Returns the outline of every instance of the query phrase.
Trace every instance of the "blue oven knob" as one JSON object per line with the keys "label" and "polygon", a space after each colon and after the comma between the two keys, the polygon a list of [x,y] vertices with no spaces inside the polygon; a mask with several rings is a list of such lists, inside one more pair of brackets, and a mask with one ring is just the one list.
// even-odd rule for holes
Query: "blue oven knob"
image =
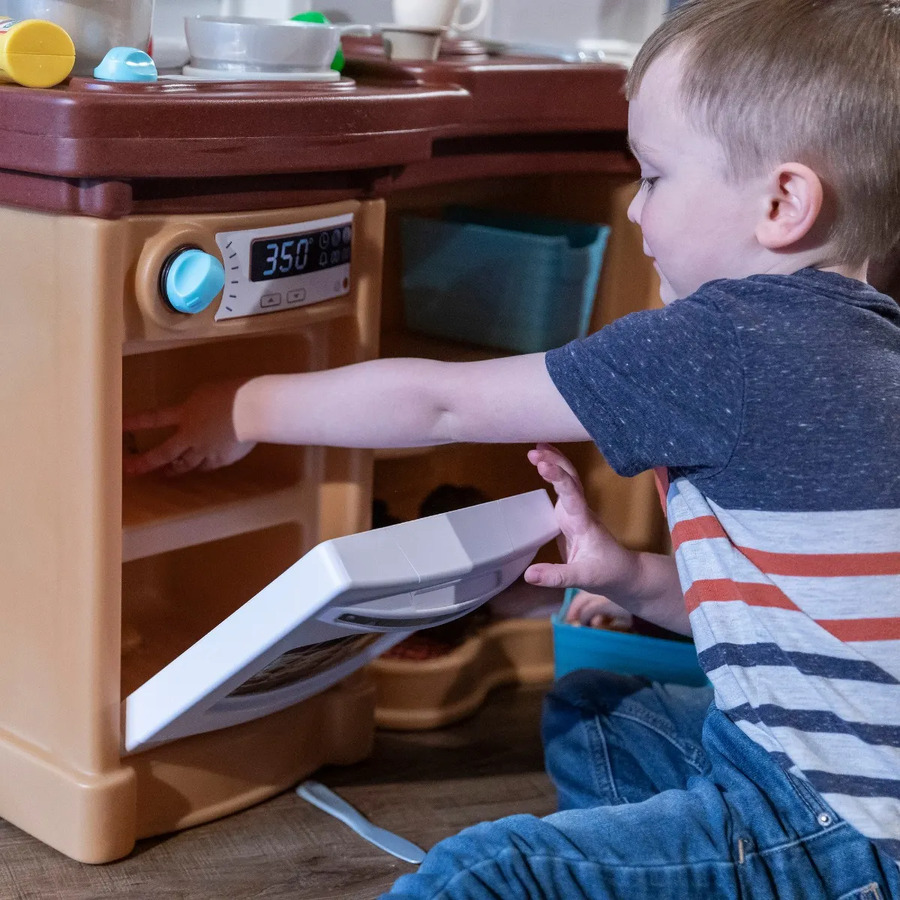
{"label": "blue oven knob", "polygon": [[177,251],[170,258],[163,269],[161,286],[163,296],[173,309],[184,314],[196,314],[202,312],[208,306],[224,287],[225,281],[225,269],[218,258],[199,249],[189,248]]}

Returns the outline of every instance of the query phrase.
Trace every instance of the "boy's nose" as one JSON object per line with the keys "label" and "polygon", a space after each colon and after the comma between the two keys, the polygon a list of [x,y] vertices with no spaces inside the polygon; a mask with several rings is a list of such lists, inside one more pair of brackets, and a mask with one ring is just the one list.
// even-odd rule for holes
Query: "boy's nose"
{"label": "boy's nose", "polygon": [[640,215],[643,204],[641,197],[642,197],[642,192],[638,191],[633,198],[628,207],[627,212],[627,218],[633,223],[640,226]]}

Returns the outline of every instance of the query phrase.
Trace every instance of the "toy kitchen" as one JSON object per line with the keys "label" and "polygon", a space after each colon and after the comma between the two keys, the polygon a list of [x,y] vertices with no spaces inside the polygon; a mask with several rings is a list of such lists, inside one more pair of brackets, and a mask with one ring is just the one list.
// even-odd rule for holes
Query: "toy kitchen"
{"label": "toy kitchen", "polygon": [[[363,665],[414,630],[459,616],[509,584],[556,531],[551,508],[520,448],[441,448],[406,455],[317,447],[260,446],[234,467],[182,477],[122,478],[122,454],[161,435],[122,436],[122,414],[176,402],[203,380],[332,367],[385,355],[428,355],[459,360],[503,351],[407,329],[402,300],[402,224],[409,216],[436,219],[460,205],[494,213],[554,216],[613,226],[590,327],[651,301],[653,280],[624,214],[635,173],[626,149],[622,65],[505,51],[476,38],[445,39],[434,59],[393,59],[377,31],[367,37],[342,31],[343,67],[321,66],[316,76],[222,66],[221,78],[209,73],[208,57],[189,60],[188,69],[125,81],[80,70],[53,88],[0,84],[0,226],[5,262],[0,318],[5,375],[0,388],[3,505],[0,520],[0,816],[75,859],[96,864],[126,856],[136,840],[208,821],[277,794],[326,763],[354,763],[369,754],[375,726],[373,686]],[[491,502],[369,532],[373,496],[386,497],[403,519],[416,518],[407,506],[446,477],[482,484]],[[607,487],[602,502],[631,507],[645,502],[622,503],[622,487]],[[47,20],[70,4],[48,2]]]}

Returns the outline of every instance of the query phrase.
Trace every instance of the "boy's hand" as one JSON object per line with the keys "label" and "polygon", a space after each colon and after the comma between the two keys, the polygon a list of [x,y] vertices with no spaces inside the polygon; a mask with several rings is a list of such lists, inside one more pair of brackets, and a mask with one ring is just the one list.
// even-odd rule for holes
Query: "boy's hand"
{"label": "boy's hand", "polygon": [[242,442],[237,439],[232,421],[232,413],[235,394],[244,381],[223,381],[201,386],[179,405],[126,416],[122,425],[126,432],[175,426],[175,433],[152,449],[123,459],[123,471],[130,476],[141,475],[160,469],[171,475],[180,475],[195,470],[206,471],[231,464],[246,456],[254,446],[254,442]]}
{"label": "boy's hand", "polygon": [[605,627],[610,628],[621,628],[630,626],[631,614],[605,597],[578,591],[573,598],[566,609],[565,621],[574,624],[579,624],[597,628]]}
{"label": "boy's hand", "polygon": [[638,554],[621,546],[588,507],[580,480],[573,465],[559,450],[547,444],[540,444],[527,455],[541,477],[553,487],[557,495],[555,510],[564,542],[565,563],[559,564],[538,563],[531,566],[524,573],[525,580],[532,584],[549,587],[578,587],[596,594],[602,594],[615,598],[623,589],[627,590],[636,573]]}

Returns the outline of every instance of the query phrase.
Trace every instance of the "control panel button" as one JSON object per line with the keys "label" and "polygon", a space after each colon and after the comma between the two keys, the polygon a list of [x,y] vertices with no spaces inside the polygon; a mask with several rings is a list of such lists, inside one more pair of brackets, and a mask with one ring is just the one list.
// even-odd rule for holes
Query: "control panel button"
{"label": "control panel button", "polygon": [[306,291],[303,287],[295,290],[289,291],[286,298],[288,304],[298,304],[303,302],[306,298]]}
{"label": "control panel button", "polygon": [[260,306],[263,308],[273,308],[281,305],[282,297],[280,293],[269,293],[263,295],[260,299]]}
{"label": "control panel button", "polygon": [[225,283],[225,269],[218,258],[197,248],[180,249],[168,260],[163,272],[162,292],[165,299],[175,311],[187,314],[196,314],[202,312],[210,304],[223,288]]}

